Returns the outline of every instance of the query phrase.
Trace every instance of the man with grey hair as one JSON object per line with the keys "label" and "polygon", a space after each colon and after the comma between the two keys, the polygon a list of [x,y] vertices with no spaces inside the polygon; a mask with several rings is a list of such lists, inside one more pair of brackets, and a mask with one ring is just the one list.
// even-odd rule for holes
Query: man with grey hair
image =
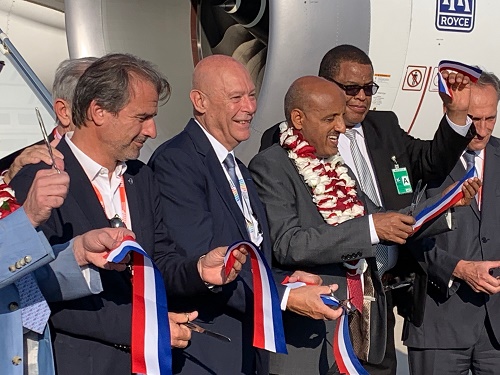
{"label": "man with grey hair", "polygon": [[76,59],[68,59],[61,62],[56,71],[52,90],[53,104],[53,108],[57,118],[57,125],[52,134],[55,138],[60,139],[66,133],[74,130],[75,127],[72,120],[71,111],[73,96],[78,80],[84,72],[98,58],[94,57],[85,57]]}
{"label": "man with grey hair", "polygon": [[500,81],[493,73],[483,72],[479,80],[471,86],[471,96],[468,113],[474,123],[477,133],[450,174],[443,179],[433,183],[428,190],[429,195],[440,194],[444,187],[460,179],[474,165],[477,175],[483,182],[483,187],[470,206],[456,211],[455,216],[459,230],[436,236],[434,248],[422,256],[420,262],[427,271],[429,279],[423,323],[418,326],[407,320],[404,331],[405,345],[409,346],[409,361],[412,374],[468,374],[469,370],[474,374],[497,374],[500,368],[500,320],[498,312],[500,308],[500,283],[498,271],[500,267],[500,237],[497,232],[500,225],[498,186],[500,182],[500,139],[492,135],[497,117],[497,106],[500,99]]}
{"label": "man with grey hair", "polygon": [[[236,264],[227,280],[223,274],[223,260],[227,247],[219,247],[208,252],[202,257],[183,258],[177,251],[163,222],[158,188],[148,167],[136,160],[145,141],[156,136],[155,118],[159,104],[167,101],[171,89],[164,76],[149,62],[128,54],[111,54],[98,59],[84,72],[75,89],[72,111],[72,116],[76,127],[74,133],[67,133],[56,148],[64,155],[65,168],[71,178],[67,201],[41,227],[51,244],[63,243],[69,238],[94,228],[124,225],[135,232],[137,241],[155,261],[163,275],[169,295],[191,296],[198,293],[210,293],[207,284],[221,285],[234,279],[245,260],[245,250],[235,250]],[[98,295],[63,303],[52,304],[52,323],[54,335],[54,349],[58,375],[119,375],[131,373],[130,345],[131,341],[131,301],[132,295],[130,274],[99,270],[104,291]],[[191,335],[190,330],[183,324],[197,317],[197,311],[187,313],[169,313],[172,346],[185,347]],[[24,168],[11,182],[22,201],[36,170],[48,167],[41,164]]]}
{"label": "man with grey hair", "polygon": [[[56,71],[52,90],[53,108],[56,115],[56,126],[49,136],[49,140],[60,139],[66,133],[74,130],[75,127],[72,121],[71,114],[71,108],[74,91],[79,78],[83,73],[97,58],[93,57],[84,57],[86,58],[68,59],[61,62]],[[5,170],[4,177],[7,184],[15,175],[23,166],[41,162],[50,163],[51,161],[47,148],[44,144],[36,144],[13,153],[0,160],[0,171]],[[57,157],[61,157],[58,151],[55,151]]]}

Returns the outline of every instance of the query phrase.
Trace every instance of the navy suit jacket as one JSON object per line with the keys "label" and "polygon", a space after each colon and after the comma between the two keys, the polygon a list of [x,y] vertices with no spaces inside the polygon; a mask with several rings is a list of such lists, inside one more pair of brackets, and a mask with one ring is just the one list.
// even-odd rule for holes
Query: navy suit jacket
{"label": "navy suit jacket", "polygon": [[[65,302],[51,304],[55,356],[58,375],[86,375],[90,374],[119,375],[130,373],[130,355],[112,344],[130,345],[131,329],[131,282],[128,273],[99,269],[103,290],[100,294]],[[169,238],[162,219],[162,211],[158,189],[150,169],[139,161],[129,161],[124,176],[125,186],[133,230],[139,243],[151,257],[154,251],[158,266],[163,273],[167,289],[170,295],[206,292],[207,288],[201,280],[196,269],[197,258],[185,259],[179,255]],[[64,139],[56,147],[64,155],[65,168],[70,177],[70,188],[64,203],[59,209],[53,210],[51,217],[41,228],[51,244],[63,243],[78,235],[93,229],[109,227],[109,223],[86,174]],[[27,192],[37,170],[49,167],[45,164],[25,166],[11,182],[20,201],[24,201]]]}
{"label": "navy suit jacket", "polygon": [[[191,120],[183,131],[172,139],[166,142],[157,149],[149,162],[159,183],[165,211],[164,217],[170,234],[181,252],[191,256],[200,256],[216,246],[227,246],[239,240],[249,240],[244,218],[235,200],[222,167],[206,135],[195,121]],[[200,313],[199,318],[203,326],[226,335],[232,339],[232,343],[223,343],[203,335],[193,337],[190,346],[183,351],[175,351],[174,356],[174,372],[185,374],[208,374],[227,375],[260,373],[267,374],[267,354],[252,347],[253,329],[253,308],[252,277],[248,261],[235,282],[217,289],[211,294],[195,300],[177,300],[175,308],[187,310],[197,309]],[[247,168],[237,159],[239,167],[246,183],[253,212],[257,219],[264,237],[261,248],[269,262],[271,259],[271,246],[266,215]],[[278,286],[281,296],[285,287]]]}

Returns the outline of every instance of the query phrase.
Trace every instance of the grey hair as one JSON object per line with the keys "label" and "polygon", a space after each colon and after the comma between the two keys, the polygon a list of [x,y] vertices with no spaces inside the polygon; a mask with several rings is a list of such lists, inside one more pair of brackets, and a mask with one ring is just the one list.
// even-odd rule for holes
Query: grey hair
{"label": "grey hair", "polygon": [[88,67],[79,80],[76,86],[73,98],[72,112],[73,122],[75,126],[80,127],[84,125],[87,118],[87,111],[93,99],[100,107],[111,113],[116,114],[126,106],[130,98],[130,84],[133,79],[138,79],[145,80],[154,85],[158,94],[160,105],[165,103],[170,98],[171,88],[166,78],[152,63],[130,54],[114,53],[101,57]]}
{"label": "grey hair", "polygon": [[478,80],[475,84],[482,87],[487,86],[492,86],[495,90],[497,94],[497,101],[500,101],[500,80],[494,73],[483,70]]}
{"label": "grey hair", "polygon": [[66,101],[71,108],[73,96],[78,80],[84,72],[91,64],[98,59],[95,57],[83,57],[85,58],[72,59],[68,59],[61,62],[56,70],[52,90],[52,96],[54,103],[56,99],[62,99]]}

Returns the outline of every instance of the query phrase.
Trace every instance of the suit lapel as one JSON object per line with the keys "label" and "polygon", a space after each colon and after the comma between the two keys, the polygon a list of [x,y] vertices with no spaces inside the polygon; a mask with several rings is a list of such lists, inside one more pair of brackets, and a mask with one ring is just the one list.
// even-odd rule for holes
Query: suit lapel
{"label": "suit lapel", "polygon": [[81,211],[81,216],[86,218],[89,227],[96,228],[108,227],[109,223],[88,178],[80,164],[63,138],[57,147],[60,152],[64,155],[65,169],[70,177],[70,186],[67,199],[72,199],[75,203],[71,206],[77,208]]}
{"label": "suit lapel", "polygon": [[142,231],[142,226],[139,221],[141,220],[141,207],[138,200],[138,188],[133,176],[125,172],[123,176],[123,180],[126,192],[128,206],[129,208],[130,220],[132,227],[132,229],[135,233],[137,238],[144,238]]}
{"label": "suit lapel", "polygon": [[186,127],[186,131],[190,137],[197,151],[200,155],[203,162],[209,171],[210,175],[213,179],[217,190],[228,210],[233,217],[243,237],[248,240],[249,238],[243,215],[238,205],[235,200],[228,181],[220,163],[208,139],[203,131],[197,123],[193,120],[191,120]]}

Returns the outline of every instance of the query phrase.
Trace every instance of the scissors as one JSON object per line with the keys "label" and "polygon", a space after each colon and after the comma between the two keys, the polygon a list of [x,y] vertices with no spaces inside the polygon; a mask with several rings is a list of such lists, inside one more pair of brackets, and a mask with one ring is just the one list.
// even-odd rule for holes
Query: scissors
{"label": "scissors", "polygon": [[189,322],[181,323],[193,331],[196,332],[208,335],[208,336],[216,338],[222,341],[229,342],[232,340],[228,337],[219,333],[208,330],[192,322],[188,321]]}
{"label": "scissors", "polygon": [[57,166],[55,160],[55,156],[54,158],[52,147],[49,142],[47,133],[39,109],[35,106],[35,110],[37,117],[41,130],[44,141],[47,147],[49,152],[49,157],[50,155],[53,165],[52,163],[53,168],[58,172],[56,173],[61,173],[61,172]]}
{"label": "scissors", "polygon": [[427,183],[422,189],[421,187],[422,183],[422,179],[417,182],[416,188],[415,188],[412,200],[408,214],[411,216],[413,216],[416,207],[422,198],[424,193],[427,186]]}

